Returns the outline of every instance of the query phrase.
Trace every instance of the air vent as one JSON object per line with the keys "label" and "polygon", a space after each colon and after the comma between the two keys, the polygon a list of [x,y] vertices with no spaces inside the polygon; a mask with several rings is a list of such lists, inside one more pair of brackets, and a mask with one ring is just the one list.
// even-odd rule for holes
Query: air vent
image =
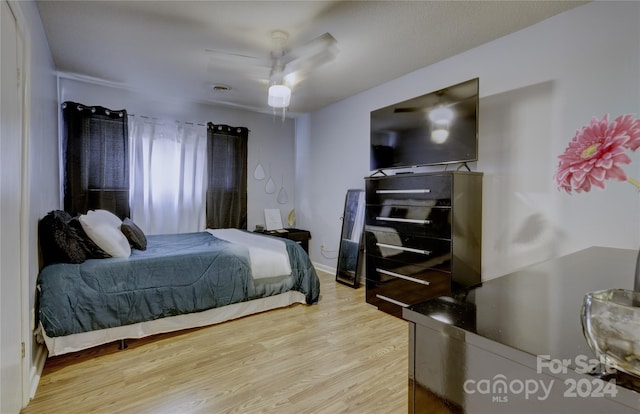
{"label": "air vent", "polygon": [[215,84],[211,86],[213,92],[216,93],[224,93],[230,91],[232,88],[230,86],[222,84]]}

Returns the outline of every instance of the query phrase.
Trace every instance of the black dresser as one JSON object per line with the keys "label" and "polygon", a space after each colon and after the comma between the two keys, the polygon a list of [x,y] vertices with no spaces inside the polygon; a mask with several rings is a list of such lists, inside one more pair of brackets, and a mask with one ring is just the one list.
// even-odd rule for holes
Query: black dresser
{"label": "black dresser", "polygon": [[422,302],[433,297],[446,294],[460,287],[468,287],[481,283],[482,198],[482,173],[474,172],[451,171],[449,172],[398,174],[390,176],[370,177],[366,178],[366,215],[365,238],[366,260],[366,301],[381,310],[401,318],[403,308]]}

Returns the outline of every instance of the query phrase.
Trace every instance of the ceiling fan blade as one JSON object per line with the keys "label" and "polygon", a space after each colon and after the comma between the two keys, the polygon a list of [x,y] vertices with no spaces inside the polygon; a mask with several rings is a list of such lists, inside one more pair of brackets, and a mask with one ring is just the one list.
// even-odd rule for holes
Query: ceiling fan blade
{"label": "ceiling fan blade", "polygon": [[393,113],[408,113],[421,112],[426,113],[438,107],[447,108],[451,108],[455,106],[457,102],[449,103],[444,103],[430,95],[426,95],[414,99],[411,103],[416,103],[420,106],[404,107],[399,107],[393,108]]}
{"label": "ceiling fan blade", "polygon": [[245,54],[213,49],[204,49],[210,56],[210,65],[220,64],[221,65],[246,65],[271,67],[271,59],[258,57]]}
{"label": "ceiling fan blade", "polygon": [[296,47],[286,52],[281,59],[282,64],[285,65],[295,60],[309,58],[322,53],[327,50],[331,50],[335,55],[337,52],[337,40],[328,32],[315,38],[304,45]]}
{"label": "ceiling fan blade", "polygon": [[298,83],[309,75],[312,71],[335,58],[335,53],[330,50],[325,50],[312,56],[308,56],[294,60],[285,65],[282,73],[282,77],[295,84]]}
{"label": "ceiling fan blade", "polygon": [[338,52],[337,43],[336,39],[327,32],[303,46],[286,53],[281,60],[283,64],[282,72],[278,75],[282,78],[286,78],[289,83],[294,86],[308,76],[312,71],[320,66],[329,62],[335,58]]}
{"label": "ceiling fan blade", "polygon": [[414,107],[401,107],[399,108],[394,108],[393,111],[395,113],[405,113],[420,112],[424,111],[424,108]]}
{"label": "ceiling fan blade", "polygon": [[241,65],[229,63],[213,62],[212,60],[207,66],[207,72],[215,76],[219,79],[226,76],[232,76],[240,74],[246,78],[259,80],[268,82],[271,75],[271,68],[265,66]]}

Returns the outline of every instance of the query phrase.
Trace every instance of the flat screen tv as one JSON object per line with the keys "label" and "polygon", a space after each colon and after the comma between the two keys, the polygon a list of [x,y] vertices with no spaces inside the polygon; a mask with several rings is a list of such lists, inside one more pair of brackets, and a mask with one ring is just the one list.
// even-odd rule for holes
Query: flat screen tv
{"label": "flat screen tv", "polygon": [[370,145],[370,170],[375,171],[396,168],[403,168],[477,161],[478,135],[478,107],[479,79],[476,78],[402,102],[372,111],[370,120],[371,124]]}

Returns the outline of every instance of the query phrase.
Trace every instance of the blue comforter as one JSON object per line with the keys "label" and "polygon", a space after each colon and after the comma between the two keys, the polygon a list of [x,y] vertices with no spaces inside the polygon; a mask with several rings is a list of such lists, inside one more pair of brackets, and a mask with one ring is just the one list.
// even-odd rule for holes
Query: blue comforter
{"label": "blue comforter", "polygon": [[265,279],[252,279],[249,255],[246,247],[219,239],[206,232],[147,236],[147,251],[132,250],[130,258],[90,259],[81,264],[55,264],[44,267],[38,277],[39,305],[39,318],[48,337],[54,337],[131,324],[176,315],[200,311],[295,290],[304,293],[308,304],[317,303],[319,296],[319,279],[307,255],[301,247],[291,240],[281,239],[286,244],[292,270],[292,275]]}

